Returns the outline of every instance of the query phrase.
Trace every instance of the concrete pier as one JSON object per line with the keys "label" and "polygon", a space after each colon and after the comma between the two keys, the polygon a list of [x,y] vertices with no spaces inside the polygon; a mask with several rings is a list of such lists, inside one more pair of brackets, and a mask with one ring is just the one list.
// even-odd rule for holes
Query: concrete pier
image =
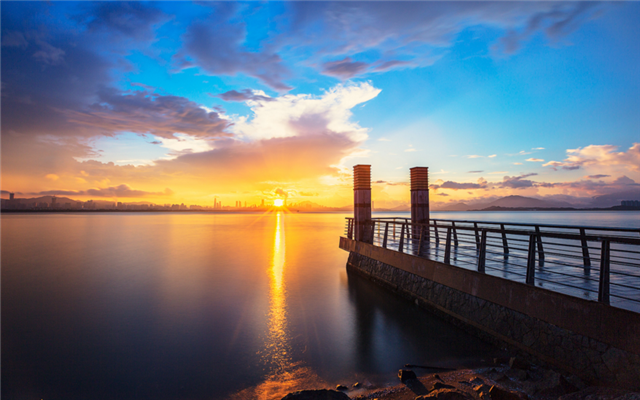
{"label": "concrete pier", "polygon": [[[340,248],[349,252],[347,271],[361,275],[476,335],[539,363],[553,366],[574,374],[591,384],[607,384],[635,390],[640,390],[640,313],[609,306],[610,264],[621,258],[627,263],[632,263],[640,245],[640,241],[622,228],[605,228],[604,234],[586,235],[583,227],[580,235],[558,232],[566,227],[554,226],[554,231],[542,231],[537,227],[517,227],[512,229],[478,226],[481,222],[457,221],[468,226],[436,224],[436,220],[430,221],[428,191],[428,168],[422,167],[411,168],[411,220],[371,219],[370,165],[356,165],[354,169],[355,219],[347,219],[350,227],[355,226],[355,234],[340,238]],[[541,241],[543,237],[558,248],[570,240],[601,246],[599,302],[549,290],[555,279],[570,277],[572,272],[562,269],[553,276],[548,270],[557,264],[562,268],[574,268],[571,264],[563,266],[550,257],[546,259],[546,270],[535,260],[543,261]],[[517,281],[487,273],[488,254],[503,254],[502,263],[504,268],[510,266],[521,275],[526,272],[526,281]],[[508,250],[507,236],[512,242],[529,243],[525,265],[518,266],[506,257],[516,258],[519,249],[513,243]],[[623,288],[616,296],[638,296],[630,288],[631,271],[623,270],[616,276],[627,279]],[[581,271],[592,264],[584,243],[576,255]],[[447,230],[444,250],[438,246],[438,228]],[[401,226],[399,239],[391,246],[390,224],[395,238],[396,226]],[[475,271],[453,264],[471,260]],[[610,257],[610,242],[616,244],[617,258]],[[373,239],[375,224],[383,228]],[[543,281],[545,288],[535,284],[534,277]],[[428,229],[433,229],[434,241],[428,239]],[[407,225],[413,229],[405,234]],[[638,246],[626,250],[624,246]],[[430,248],[425,251],[424,241]]]}
{"label": "concrete pier", "polygon": [[372,243],[373,239],[373,233],[371,221],[371,165],[356,165],[354,168],[354,202],[355,240],[367,243]]}

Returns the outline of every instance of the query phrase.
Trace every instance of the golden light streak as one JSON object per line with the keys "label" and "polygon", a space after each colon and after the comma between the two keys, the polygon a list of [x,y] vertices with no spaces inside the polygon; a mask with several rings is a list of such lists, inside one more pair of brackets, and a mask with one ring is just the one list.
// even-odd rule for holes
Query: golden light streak
{"label": "golden light streak", "polygon": [[279,372],[283,372],[291,363],[291,350],[287,327],[286,290],[284,279],[285,257],[285,242],[283,212],[276,212],[276,225],[274,237],[274,241],[273,256],[270,271],[270,299],[269,322],[269,331],[266,345],[267,351],[265,355],[268,363],[274,364]]}

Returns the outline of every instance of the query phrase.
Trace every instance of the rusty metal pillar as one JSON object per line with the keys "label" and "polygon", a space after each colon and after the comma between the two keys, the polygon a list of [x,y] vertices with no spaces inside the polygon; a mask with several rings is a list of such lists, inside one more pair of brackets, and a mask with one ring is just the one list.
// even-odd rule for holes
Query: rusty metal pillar
{"label": "rusty metal pillar", "polygon": [[354,168],[354,209],[355,231],[355,240],[368,243],[372,243],[373,239],[373,229],[371,217],[371,165],[356,165]]}
{"label": "rusty metal pillar", "polygon": [[[428,167],[415,167],[410,169],[411,179],[411,222],[414,224],[429,224],[430,220],[429,211],[428,169]],[[428,228],[426,228],[422,238],[428,243],[430,240],[430,233]]]}

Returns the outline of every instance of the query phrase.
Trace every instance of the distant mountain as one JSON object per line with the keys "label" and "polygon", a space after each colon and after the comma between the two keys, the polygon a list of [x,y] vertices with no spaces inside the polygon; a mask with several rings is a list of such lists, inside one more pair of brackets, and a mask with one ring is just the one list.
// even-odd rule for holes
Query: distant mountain
{"label": "distant mountain", "polygon": [[443,207],[433,210],[436,211],[467,211],[473,208],[466,204],[461,202],[458,203],[450,204],[449,204]]}
{"label": "distant mountain", "polygon": [[601,208],[607,207],[618,206],[621,204],[621,201],[630,200],[640,200],[640,190],[629,190],[631,191],[618,192],[616,193],[598,196],[593,197],[591,204],[592,207]]}
{"label": "distant mountain", "polygon": [[570,203],[559,201],[552,201],[526,197],[522,196],[513,195],[499,199],[487,204],[478,204],[473,207],[473,209],[480,210],[488,208],[500,207],[503,208],[570,208],[574,206]]}

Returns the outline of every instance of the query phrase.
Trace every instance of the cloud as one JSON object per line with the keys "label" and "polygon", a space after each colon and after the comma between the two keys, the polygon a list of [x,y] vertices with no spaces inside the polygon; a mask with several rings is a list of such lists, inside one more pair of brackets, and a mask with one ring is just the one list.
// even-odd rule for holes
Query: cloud
{"label": "cloud", "polygon": [[377,72],[381,72],[390,70],[400,66],[409,66],[413,65],[411,62],[398,60],[389,60],[387,61],[383,61],[376,65],[373,69],[373,71]]}
{"label": "cloud", "polygon": [[205,110],[196,103],[183,97],[170,95],[161,95],[147,91],[139,91],[124,93],[114,89],[103,89],[98,92],[98,101],[82,111],[68,110],[64,112],[71,122],[105,134],[124,131],[140,133],[150,133],[160,137],[171,138],[177,133],[185,133],[193,136],[204,137],[222,137],[231,135],[224,130],[229,126],[229,121],[220,117],[218,113]]}
{"label": "cloud", "polygon": [[88,189],[85,194],[98,197],[135,197],[158,196],[166,196],[174,194],[172,190],[168,188],[161,192],[150,192],[139,190],[135,190],[130,187],[126,184],[120,184],[122,185],[110,187],[95,189]]}
{"label": "cloud", "polygon": [[252,101],[272,101],[273,99],[265,94],[263,91],[258,90],[244,89],[239,92],[235,90],[231,90],[216,96],[226,101],[235,101],[239,102]]}
{"label": "cloud", "polygon": [[356,61],[354,61],[349,57],[344,58],[344,59],[336,61],[326,62],[322,64],[322,68],[321,70],[323,74],[336,77],[344,80],[352,77],[361,73],[367,69],[368,65],[367,63]]}
{"label": "cloud", "polygon": [[418,150],[414,148],[409,148],[404,150],[406,152],[415,152]]}
{"label": "cloud", "polygon": [[[381,56],[374,69],[383,70],[402,65],[420,67],[430,65],[452,45],[459,33],[471,26],[483,26],[498,31],[500,38],[493,50],[505,54],[513,54],[536,33],[540,32],[551,42],[556,43],[589,19],[595,17],[600,5],[584,5],[580,3],[538,2],[404,2],[400,4],[392,2],[291,2],[290,30],[279,38],[282,47],[308,48],[317,58],[334,59],[338,56],[347,57],[352,54],[365,53],[373,49]],[[363,65],[350,66],[340,77],[367,72]]]}
{"label": "cloud", "polygon": [[532,162],[544,162],[544,159],[534,158],[528,158],[530,159],[526,159],[525,161]]}
{"label": "cloud", "polygon": [[601,179],[606,177],[610,177],[610,175],[598,174],[596,175],[589,175],[584,177],[584,178],[589,179]]}
{"label": "cloud", "polygon": [[451,189],[455,191],[460,190],[479,189],[483,189],[487,188],[487,181],[480,177],[476,183],[460,183],[452,181],[448,181],[442,182],[442,180],[435,181],[437,182],[429,186],[430,188],[435,190],[442,189]]}
{"label": "cloud", "polygon": [[492,155],[486,156],[489,158],[494,158],[498,155],[494,154]]}
{"label": "cloud", "polygon": [[116,34],[123,37],[132,38],[139,40],[149,40],[154,37],[153,26],[170,18],[160,10],[149,3],[133,2],[103,2],[93,3],[91,7],[84,13],[74,19],[84,22],[90,32],[106,32],[112,35]]}
{"label": "cloud", "polygon": [[465,156],[466,158],[473,159],[477,158],[481,158],[484,156],[476,155],[469,155]]}
{"label": "cloud", "polygon": [[59,176],[55,174],[47,174],[45,177],[50,180],[55,181],[59,179]]}
{"label": "cloud", "polygon": [[542,147],[535,147],[537,148],[532,148],[532,150],[543,150],[546,148]]}
{"label": "cloud", "polygon": [[570,170],[581,168],[594,168],[599,170],[624,171],[635,173],[640,172],[640,143],[635,143],[625,152],[617,152],[619,146],[609,145],[590,145],[583,148],[571,149],[567,149],[567,157],[561,162],[557,161],[553,161],[543,164],[543,166],[549,166],[556,171],[558,167]]}
{"label": "cloud", "polygon": [[528,173],[530,174],[525,174],[518,176],[506,176],[503,178],[503,182],[499,184],[499,187],[505,188],[518,189],[532,187],[536,186],[536,183],[530,180],[523,179],[528,177],[537,175],[537,173]]}
{"label": "cloud", "polygon": [[475,170],[477,171],[468,171],[468,173],[481,173],[484,171],[480,170]]}
{"label": "cloud", "polygon": [[235,18],[239,10],[254,6],[249,4],[240,5],[229,2],[215,3],[214,10],[207,18],[200,20],[195,20],[187,29],[182,37],[183,47],[173,58],[180,70],[196,66],[211,74],[233,76],[239,73],[243,73],[256,78],[272,88],[281,91],[286,91],[292,88],[285,84],[284,80],[291,76],[289,69],[284,65],[281,58],[276,52],[265,49],[260,52],[249,51],[243,44],[247,34],[246,23],[238,22]]}
{"label": "cloud", "polygon": [[350,121],[352,114],[350,110],[357,105],[375,98],[381,92],[368,82],[345,84],[340,84],[318,96],[304,95],[287,95],[275,98],[271,101],[267,102],[256,101],[252,108],[253,116],[251,120],[243,117],[236,119],[232,128],[233,132],[241,136],[255,140],[272,138],[319,134],[329,131],[335,133],[348,136],[351,140],[360,142],[366,139],[368,130]]}

